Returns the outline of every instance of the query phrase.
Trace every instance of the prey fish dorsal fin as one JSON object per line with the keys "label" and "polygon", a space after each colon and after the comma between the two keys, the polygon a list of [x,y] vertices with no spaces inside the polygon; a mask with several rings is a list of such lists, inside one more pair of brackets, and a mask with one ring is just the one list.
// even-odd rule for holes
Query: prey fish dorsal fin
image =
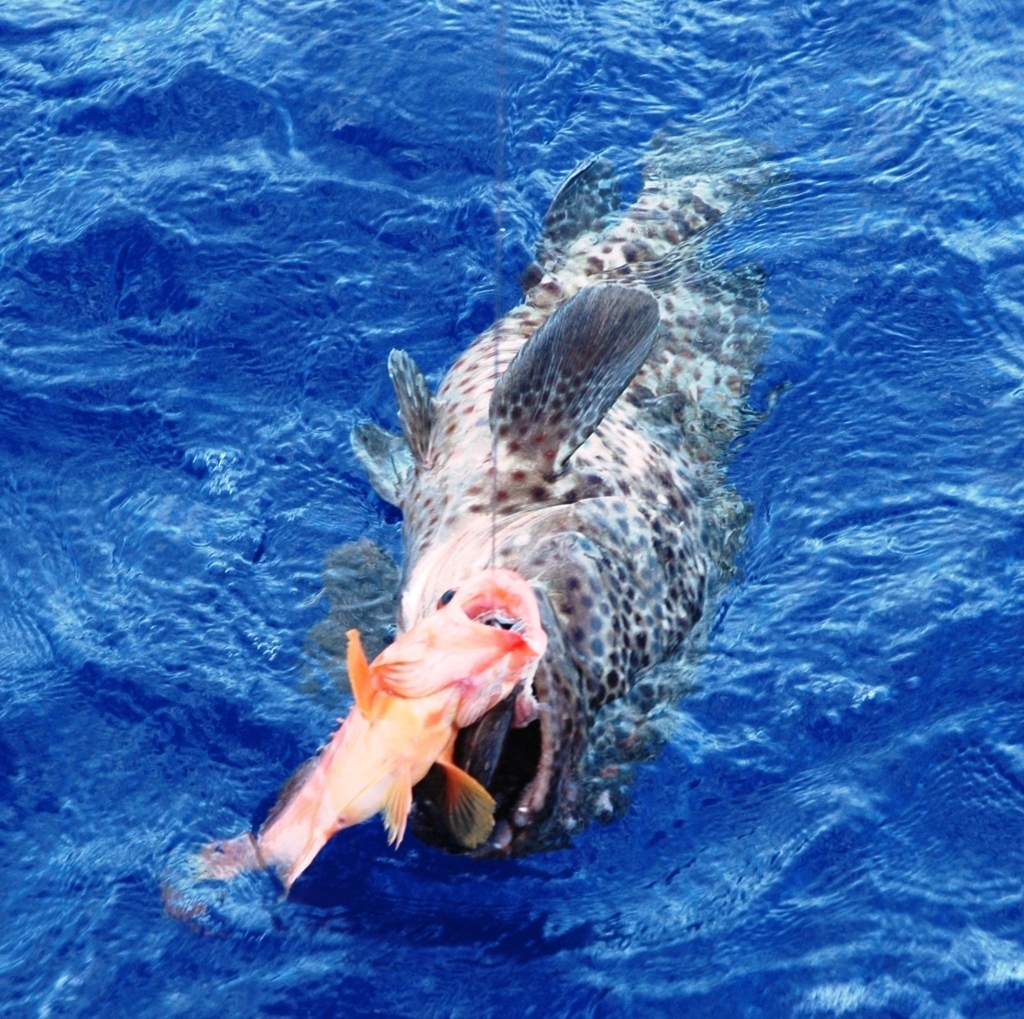
{"label": "prey fish dorsal fin", "polygon": [[584,233],[603,229],[609,216],[618,210],[621,200],[621,189],[613,164],[602,156],[594,155],[579,164],[562,184],[553,199],[544,219],[544,228],[536,253],[541,266],[550,270],[563,260],[567,248]]}
{"label": "prey fish dorsal fin", "polygon": [[395,775],[385,794],[382,810],[385,827],[387,831],[389,844],[397,847],[403,839],[412,802],[412,785],[408,772],[400,772]]}
{"label": "prey fish dorsal fin", "polygon": [[347,653],[347,665],[350,683],[357,707],[363,716],[368,719],[372,717],[372,707],[375,690],[372,683],[368,663],[361,642],[358,629],[350,629],[347,633],[348,642]]}
{"label": "prey fish dorsal fin", "polygon": [[448,759],[436,762],[443,768],[445,775],[445,787],[443,805],[445,820],[450,832],[461,845],[467,848],[476,848],[487,839],[494,827],[495,801],[483,785]]}
{"label": "prey fish dorsal fin", "polygon": [[647,290],[616,284],[587,286],[553,314],[519,351],[494,388],[490,406],[490,421],[497,438],[499,453],[527,459],[551,474],[563,471],[575,450],[589,437],[650,355],[659,321],[658,303]]}
{"label": "prey fish dorsal fin", "polygon": [[407,441],[402,436],[389,432],[370,422],[363,422],[353,427],[350,433],[350,443],[354,453],[366,472],[372,487],[383,500],[401,509],[414,468],[412,454]]}
{"label": "prey fish dorsal fin", "polygon": [[428,455],[433,418],[433,401],[426,379],[410,355],[403,350],[391,350],[388,360],[388,369],[398,405],[399,415],[404,435],[413,456],[418,463],[424,462]]}

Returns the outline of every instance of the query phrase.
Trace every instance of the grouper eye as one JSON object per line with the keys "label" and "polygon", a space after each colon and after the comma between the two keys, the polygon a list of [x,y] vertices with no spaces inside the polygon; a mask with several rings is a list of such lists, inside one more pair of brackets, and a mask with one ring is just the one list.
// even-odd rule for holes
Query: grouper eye
{"label": "grouper eye", "polygon": [[456,593],[454,589],[450,589],[443,594],[439,599],[437,605],[438,608],[442,608],[450,602]]}

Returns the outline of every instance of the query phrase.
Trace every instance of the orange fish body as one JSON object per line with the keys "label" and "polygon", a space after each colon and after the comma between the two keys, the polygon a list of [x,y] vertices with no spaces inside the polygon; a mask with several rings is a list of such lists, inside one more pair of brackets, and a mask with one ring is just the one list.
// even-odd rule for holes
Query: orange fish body
{"label": "orange fish body", "polygon": [[463,845],[474,848],[486,839],[493,826],[494,800],[482,785],[451,762],[458,729],[469,726],[521,685],[528,686],[547,645],[535,597],[526,582],[511,570],[484,570],[367,665],[357,630],[349,631],[348,670],[356,703],[325,749],[291,781],[255,840],[248,834],[230,842],[210,844],[200,855],[206,877],[227,877],[253,867],[274,867],[287,890],[334,834],[382,812],[391,843],[401,842],[412,802],[412,789],[436,763],[445,771],[444,814],[452,834]]}

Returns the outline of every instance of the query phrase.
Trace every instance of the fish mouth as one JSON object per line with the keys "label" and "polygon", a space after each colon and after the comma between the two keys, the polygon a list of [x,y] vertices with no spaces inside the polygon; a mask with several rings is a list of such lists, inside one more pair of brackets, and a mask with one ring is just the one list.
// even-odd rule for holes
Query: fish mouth
{"label": "fish mouth", "polygon": [[471,849],[460,844],[448,831],[441,808],[445,778],[436,764],[414,790],[414,806],[410,827],[421,841],[452,853],[482,858],[520,855],[533,849],[548,814],[548,792],[553,774],[549,752],[550,738],[545,731],[543,706],[539,717],[520,728],[512,727],[517,691],[458,734],[453,761],[484,785],[495,801],[495,825],[484,844]]}
{"label": "fish mouth", "polygon": [[522,727],[515,727],[516,701],[523,690],[521,686],[471,725],[458,732],[453,761],[484,785],[495,800],[495,826],[486,842],[471,850],[458,843],[447,830],[440,807],[444,789],[442,770],[436,765],[414,789],[413,830],[421,841],[453,853],[479,858],[503,858],[568,844],[563,815],[575,800],[574,765],[580,755],[579,705],[574,691],[579,690],[577,667],[568,653],[545,595],[536,590],[542,625],[548,636],[548,646],[533,678],[533,696],[537,703],[537,717]]}

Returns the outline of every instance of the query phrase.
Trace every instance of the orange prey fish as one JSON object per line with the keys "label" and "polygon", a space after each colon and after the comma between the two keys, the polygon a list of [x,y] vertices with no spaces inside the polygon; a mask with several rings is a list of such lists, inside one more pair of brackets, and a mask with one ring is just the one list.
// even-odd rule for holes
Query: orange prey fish
{"label": "orange prey fish", "polygon": [[442,809],[450,832],[464,847],[475,848],[489,836],[494,824],[494,800],[484,786],[452,762],[457,732],[475,722],[519,687],[520,723],[530,722],[530,683],[547,646],[535,595],[523,579],[510,569],[484,569],[368,664],[356,629],[348,631],[347,663],[355,704],[320,755],[300,768],[256,837],[247,833],[227,842],[213,842],[200,853],[200,869],[205,877],[228,878],[246,869],[273,867],[287,890],[335,833],[382,813],[391,844],[402,841],[412,801],[412,790],[436,763],[445,775]]}

